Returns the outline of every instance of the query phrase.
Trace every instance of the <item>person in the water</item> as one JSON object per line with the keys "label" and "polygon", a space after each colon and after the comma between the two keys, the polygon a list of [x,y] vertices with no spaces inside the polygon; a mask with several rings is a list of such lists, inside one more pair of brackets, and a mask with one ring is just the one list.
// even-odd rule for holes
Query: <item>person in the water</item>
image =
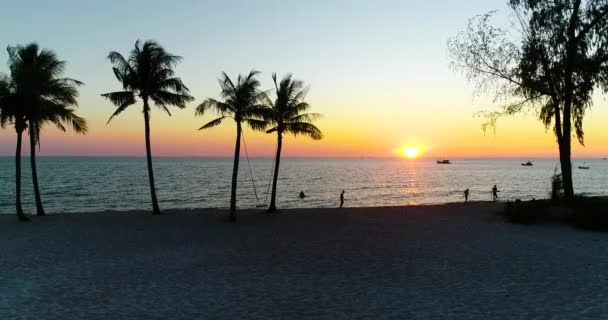
{"label": "person in the water", "polygon": [[304,199],[306,196],[303,190],[299,193],[299,198]]}
{"label": "person in the water", "polygon": [[464,192],[465,203],[467,203],[469,198],[469,189],[467,188]]}
{"label": "person in the water", "polygon": [[342,208],[345,200],[344,197],[345,190],[344,192],[344,189],[340,195],[340,208]]}
{"label": "person in the water", "polygon": [[499,191],[497,187],[497,185],[493,185],[495,186],[492,189],[492,195],[494,203],[496,200],[497,202],[498,197],[498,193]]}

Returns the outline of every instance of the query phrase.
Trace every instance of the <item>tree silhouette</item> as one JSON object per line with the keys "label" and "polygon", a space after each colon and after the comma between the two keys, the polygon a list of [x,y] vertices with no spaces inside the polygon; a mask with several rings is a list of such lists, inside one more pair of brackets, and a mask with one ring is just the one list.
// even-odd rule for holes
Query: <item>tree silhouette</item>
{"label": "tree silhouette", "polygon": [[276,212],[276,193],[283,139],[283,134],[305,135],[315,140],[320,140],[323,136],[321,132],[312,122],[320,117],[320,114],[314,113],[305,113],[311,106],[304,101],[307,93],[306,89],[303,82],[299,80],[293,80],[291,74],[286,75],[279,84],[275,73],[272,77],[274,82],[276,91],[276,97],[274,102],[265,115],[265,120],[272,126],[266,133],[277,132],[277,146],[275,164],[272,186],[271,201],[268,212]]}
{"label": "tree silhouette", "polygon": [[229,218],[231,222],[236,222],[236,197],[238,170],[240,153],[240,145],[242,130],[242,123],[244,122],[254,130],[264,130],[268,124],[262,119],[268,107],[263,104],[267,100],[267,96],[265,92],[259,90],[260,84],[256,77],[260,74],[258,71],[252,70],[247,76],[239,75],[236,84],[232,81],[226,73],[222,73],[222,77],[218,80],[221,88],[221,97],[224,101],[220,101],[210,98],[207,99],[196,108],[195,115],[202,116],[209,111],[213,111],[221,116],[213,120],[202,126],[199,130],[209,129],[222,123],[223,120],[230,118],[236,122],[237,130],[234,157],[232,177],[230,207]]}
{"label": "tree silhouette", "polygon": [[565,199],[570,200],[574,197],[571,157],[571,139],[574,134],[584,146],[583,119],[586,111],[592,104],[592,95],[595,88],[602,86],[605,92],[608,88],[608,33],[604,30],[608,24],[608,0],[570,0],[560,1],[510,0],[509,4],[518,20],[518,33],[492,26],[490,22],[493,12],[472,19],[467,30],[449,42],[454,68],[463,71],[476,86],[479,91],[493,92],[504,103],[499,111],[481,113],[488,119],[483,128],[495,127],[497,120],[502,116],[515,114],[528,109],[535,110],[546,128],[552,127],[558,143]]}
{"label": "tree silhouette", "polygon": [[[15,90],[15,110],[22,114],[14,117],[17,131],[24,129],[22,120],[26,120],[30,139],[30,159],[37,212],[37,216],[44,216],[45,212],[43,207],[39,188],[36,161],[36,147],[40,141],[40,131],[43,125],[48,122],[56,125],[60,130],[65,131],[64,124],[70,124],[75,132],[82,133],[86,132],[86,121],[75,114],[73,107],[77,107],[78,87],[83,83],[69,78],[59,78],[63,73],[67,62],[59,60],[53,51],[41,49],[35,42],[24,46],[17,46],[8,48],[11,77]],[[20,145],[17,150],[20,154]],[[20,115],[24,119],[18,119]]]}
{"label": "tree silhouette", "polygon": [[21,157],[22,137],[23,133],[26,128],[26,121],[24,113],[17,103],[17,93],[12,79],[2,75],[0,78],[0,126],[3,128],[9,124],[13,124],[17,134],[17,138],[15,158],[15,177],[16,181],[15,185],[16,189],[16,213],[19,221],[30,221],[24,213],[22,208],[21,197]]}
{"label": "tree silhouette", "polygon": [[108,123],[130,106],[136,103],[136,97],[140,98],[143,102],[147,164],[153,211],[154,215],[161,214],[158,204],[155,187],[151,154],[150,131],[150,99],[158,107],[171,116],[168,106],[175,106],[181,109],[185,108],[187,102],[193,101],[193,97],[189,95],[189,90],[182,82],[180,78],[175,77],[174,69],[177,63],[181,61],[181,57],[170,54],[161,46],[153,41],[146,41],[142,44],[138,39],[127,60],[120,53],[113,51],[107,56],[113,65],[113,71],[118,81],[122,83],[123,91],[102,94],[102,96],[111,101],[117,108],[109,119]]}

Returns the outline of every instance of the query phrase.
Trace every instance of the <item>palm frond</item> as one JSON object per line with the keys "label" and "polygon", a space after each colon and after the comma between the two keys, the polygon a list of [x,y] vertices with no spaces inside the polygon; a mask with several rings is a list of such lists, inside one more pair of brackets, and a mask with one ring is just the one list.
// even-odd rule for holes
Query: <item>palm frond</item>
{"label": "palm frond", "polygon": [[220,124],[226,117],[224,116],[222,116],[207,123],[201,127],[200,126],[199,130],[203,130],[211,128],[216,126]]}
{"label": "palm frond", "polygon": [[195,108],[195,116],[202,116],[209,111],[213,111],[219,114],[230,114],[234,115],[236,110],[230,105],[216,100],[211,98],[206,99],[205,101]]}
{"label": "palm frond", "polygon": [[294,122],[290,123],[285,123],[285,132],[291,133],[295,136],[300,135],[304,135],[308,136],[314,140],[322,140],[323,136],[322,132],[314,125],[309,123],[301,122]]}
{"label": "palm frond", "polygon": [[171,105],[182,109],[186,107],[186,103],[192,101],[193,97],[187,94],[181,94],[169,92],[170,91],[156,90],[150,97],[156,105],[164,107]]}
{"label": "palm frond", "polygon": [[250,128],[257,131],[264,131],[268,125],[268,123],[267,122],[263,120],[253,119],[246,119],[242,120],[245,121]]}

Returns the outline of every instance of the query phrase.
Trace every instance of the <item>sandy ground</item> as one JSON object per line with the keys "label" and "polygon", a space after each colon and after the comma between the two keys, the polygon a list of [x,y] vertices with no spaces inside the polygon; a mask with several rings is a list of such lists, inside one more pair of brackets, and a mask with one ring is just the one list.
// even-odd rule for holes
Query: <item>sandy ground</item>
{"label": "sandy ground", "polygon": [[12,216],[0,217],[0,319],[608,319],[608,235],[578,231],[564,226],[520,226],[505,224],[494,213],[500,207],[489,203],[474,204],[394,208],[289,210],[272,216],[254,212],[243,214],[237,226],[223,222],[224,212],[209,210],[198,212],[173,212],[168,215],[155,217],[142,213],[112,213],[60,215],[34,219],[31,224],[18,224]]}

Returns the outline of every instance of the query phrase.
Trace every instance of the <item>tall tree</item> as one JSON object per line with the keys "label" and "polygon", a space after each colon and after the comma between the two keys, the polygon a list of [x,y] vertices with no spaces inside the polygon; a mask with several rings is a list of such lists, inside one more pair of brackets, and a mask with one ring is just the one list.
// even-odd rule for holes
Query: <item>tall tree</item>
{"label": "tall tree", "polygon": [[584,146],[583,119],[586,111],[592,104],[592,94],[596,88],[601,87],[605,93],[608,88],[608,10],[608,0],[565,0],[559,1],[537,0],[510,0],[509,5],[517,18],[516,28],[508,30],[492,26],[490,21],[493,12],[471,19],[467,30],[449,42],[454,68],[463,71],[480,91],[491,91],[504,102],[500,110],[486,113],[487,121],[484,126],[494,126],[500,117],[515,114],[525,110],[535,110],[547,129],[552,127],[558,144],[565,199],[569,200],[574,197],[574,188],[572,179],[571,142],[573,134]]}
{"label": "tall tree", "polygon": [[236,83],[233,82],[226,73],[222,73],[222,77],[218,80],[221,88],[221,97],[224,101],[220,101],[210,98],[207,99],[196,108],[195,115],[202,116],[209,111],[214,111],[221,116],[213,120],[202,126],[199,130],[209,129],[222,123],[222,121],[228,118],[233,119],[236,123],[237,130],[233,165],[230,206],[229,218],[231,222],[236,222],[236,194],[242,130],[242,123],[244,122],[254,130],[265,130],[267,123],[263,119],[268,107],[264,104],[267,100],[267,96],[265,92],[259,90],[260,83],[257,79],[258,71],[252,70],[247,76],[239,75]]}
{"label": "tall tree", "polygon": [[83,84],[76,80],[68,78],[60,78],[64,71],[66,62],[59,60],[53,51],[41,49],[35,42],[24,46],[16,46],[8,48],[11,77],[15,87],[17,109],[23,112],[27,124],[30,140],[30,159],[37,212],[37,216],[44,216],[45,212],[43,207],[39,188],[36,161],[36,146],[40,141],[40,130],[46,122],[54,123],[60,130],[65,131],[63,124],[70,124],[76,132],[82,133],[86,132],[86,121],[75,114],[73,107],[77,107],[78,87]]}
{"label": "tall tree", "polygon": [[21,155],[22,139],[23,133],[26,128],[26,122],[24,114],[16,102],[17,100],[17,95],[14,84],[11,78],[4,76],[0,77],[0,126],[4,128],[9,124],[13,124],[17,134],[17,138],[15,158],[15,181],[16,195],[16,213],[19,221],[30,221],[24,213],[22,208],[21,197]]}
{"label": "tall tree", "polygon": [[122,83],[123,91],[102,94],[102,96],[111,101],[117,108],[109,119],[108,123],[130,106],[136,103],[136,96],[143,100],[143,113],[144,117],[147,164],[153,211],[154,215],[161,214],[156,194],[152,162],[150,136],[150,101],[171,116],[168,106],[175,106],[181,109],[185,108],[186,104],[194,99],[189,93],[189,89],[184,85],[180,78],[175,77],[174,67],[181,61],[181,57],[168,53],[164,48],[154,41],[146,41],[142,44],[138,39],[127,60],[118,52],[113,51],[107,56],[113,65],[113,71],[118,81]]}
{"label": "tall tree", "polygon": [[276,193],[279,171],[283,138],[283,134],[305,135],[315,140],[320,140],[323,136],[321,132],[312,122],[322,115],[315,113],[304,113],[310,109],[310,105],[304,101],[308,90],[304,86],[304,82],[300,80],[293,80],[291,74],[286,75],[278,84],[276,74],[273,74],[272,77],[275,85],[276,95],[275,101],[271,105],[264,119],[272,126],[266,133],[277,133],[277,146],[272,186],[271,200],[268,212],[276,212]]}

